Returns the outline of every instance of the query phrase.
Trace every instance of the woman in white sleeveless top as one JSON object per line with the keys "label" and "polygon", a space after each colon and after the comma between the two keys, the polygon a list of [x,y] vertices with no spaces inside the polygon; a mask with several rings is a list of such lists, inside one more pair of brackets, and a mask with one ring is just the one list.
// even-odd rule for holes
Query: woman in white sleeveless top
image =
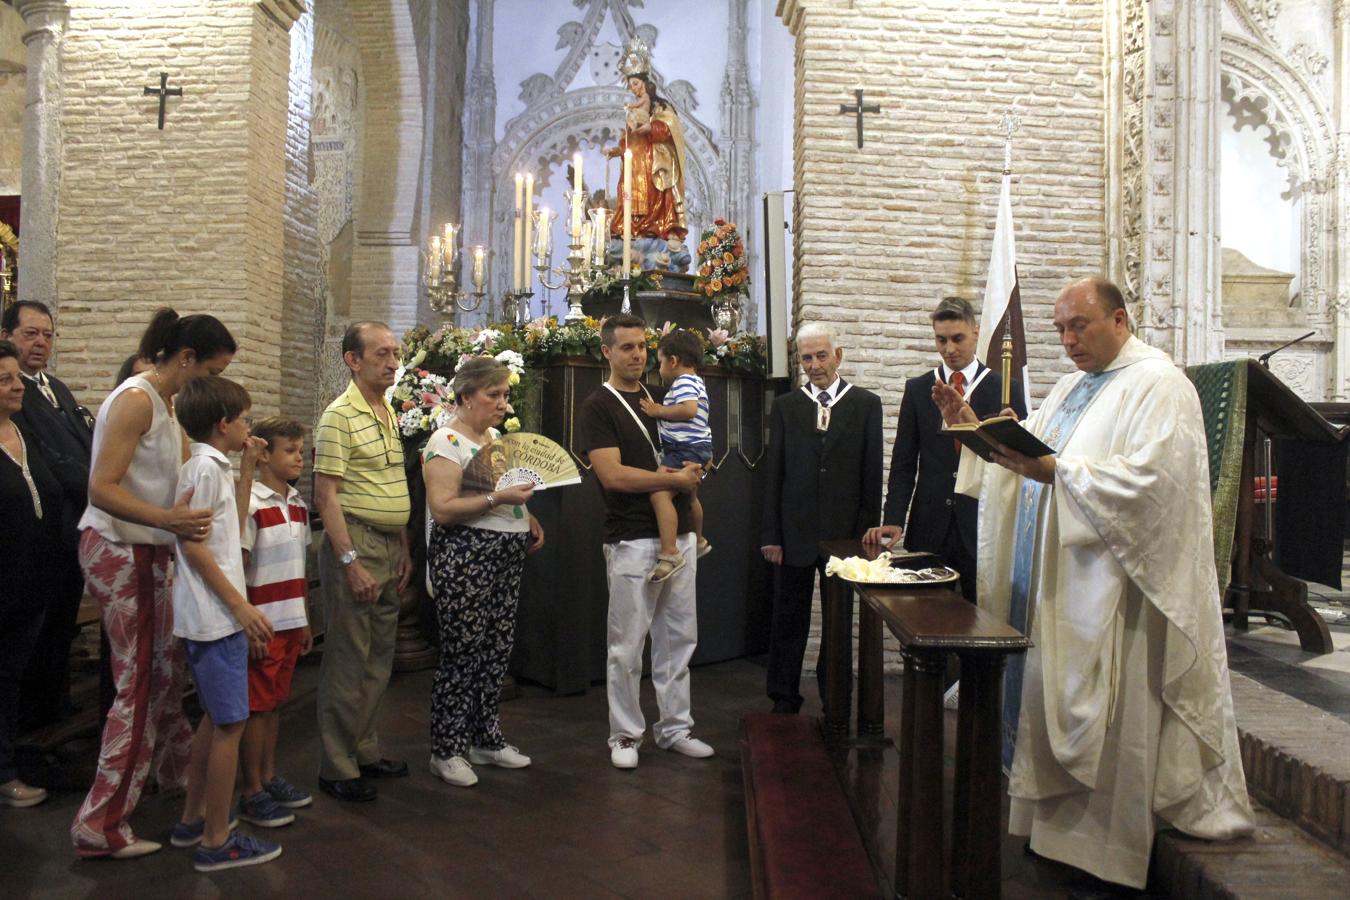
{"label": "woman in white sleeveless top", "polygon": [[160,850],[159,843],[136,838],[127,821],[137,802],[152,763],[160,786],[184,785],[193,735],[181,708],[185,671],[181,650],[172,635],[172,601],[167,567],[175,537],[204,540],[210,527],[211,510],[191,508],[191,496],[174,497],[178,471],[186,457],[187,443],[174,417],[172,398],[191,378],[224,372],[238,348],[223,323],[208,314],[180,317],[170,309],[159,310],[141,340],[139,355],[155,363],[152,368],[121,383],[100,407],[94,433],[88,507],[81,521],[80,561],[89,594],[97,600],[110,649],[116,698],[104,724],[97,776],[70,830],[77,855],[131,858]]}

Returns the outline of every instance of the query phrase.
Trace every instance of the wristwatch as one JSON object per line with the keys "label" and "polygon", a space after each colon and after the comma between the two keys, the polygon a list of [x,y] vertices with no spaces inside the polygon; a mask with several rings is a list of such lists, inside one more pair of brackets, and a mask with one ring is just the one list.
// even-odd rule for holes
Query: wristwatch
{"label": "wristwatch", "polygon": [[339,557],[339,561],[342,566],[348,567],[358,560],[358,555],[354,549],[342,553]]}

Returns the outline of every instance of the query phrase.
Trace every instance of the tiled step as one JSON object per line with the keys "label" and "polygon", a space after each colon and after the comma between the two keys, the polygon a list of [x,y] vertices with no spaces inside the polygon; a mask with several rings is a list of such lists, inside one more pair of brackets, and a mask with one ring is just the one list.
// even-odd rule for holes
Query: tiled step
{"label": "tiled step", "polygon": [[1208,842],[1168,830],[1158,834],[1150,877],[1150,890],[1174,898],[1240,898],[1244,900],[1313,900],[1350,895],[1350,779],[1350,725],[1325,712],[1233,672],[1232,690],[1243,763],[1257,818],[1257,829],[1251,837],[1228,842]]}
{"label": "tiled step", "polygon": [[1290,819],[1335,850],[1350,855],[1350,725],[1335,716],[1239,674],[1232,673],[1232,690],[1244,768],[1251,792],[1274,812]]}
{"label": "tiled step", "polygon": [[1217,897],[1238,900],[1323,900],[1346,896],[1350,878],[1350,860],[1326,847],[1283,818],[1257,804],[1257,829],[1252,837],[1228,842],[1209,842],[1170,831],[1160,833],[1156,841],[1150,877],[1150,892],[1179,900],[1210,900]]}

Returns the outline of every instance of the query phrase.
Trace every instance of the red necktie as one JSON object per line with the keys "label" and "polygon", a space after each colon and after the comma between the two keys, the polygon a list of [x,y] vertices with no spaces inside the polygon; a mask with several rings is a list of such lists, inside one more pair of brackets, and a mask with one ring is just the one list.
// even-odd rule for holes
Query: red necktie
{"label": "red necktie", "polygon": [[[965,377],[963,372],[958,371],[952,373],[949,379],[949,384],[956,392],[960,396],[964,399],[965,393]],[[953,440],[954,449],[959,457],[961,450],[961,444],[959,440]]]}

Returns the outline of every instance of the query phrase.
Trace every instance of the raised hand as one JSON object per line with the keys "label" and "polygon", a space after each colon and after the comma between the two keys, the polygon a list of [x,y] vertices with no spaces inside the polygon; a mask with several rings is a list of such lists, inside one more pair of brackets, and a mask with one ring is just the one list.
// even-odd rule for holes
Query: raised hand
{"label": "raised hand", "polygon": [[956,390],[949,385],[941,382],[935,382],[932,391],[932,398],[947,425],[959,424],[964,422],[978,423],[978,417],[969,405]]}

